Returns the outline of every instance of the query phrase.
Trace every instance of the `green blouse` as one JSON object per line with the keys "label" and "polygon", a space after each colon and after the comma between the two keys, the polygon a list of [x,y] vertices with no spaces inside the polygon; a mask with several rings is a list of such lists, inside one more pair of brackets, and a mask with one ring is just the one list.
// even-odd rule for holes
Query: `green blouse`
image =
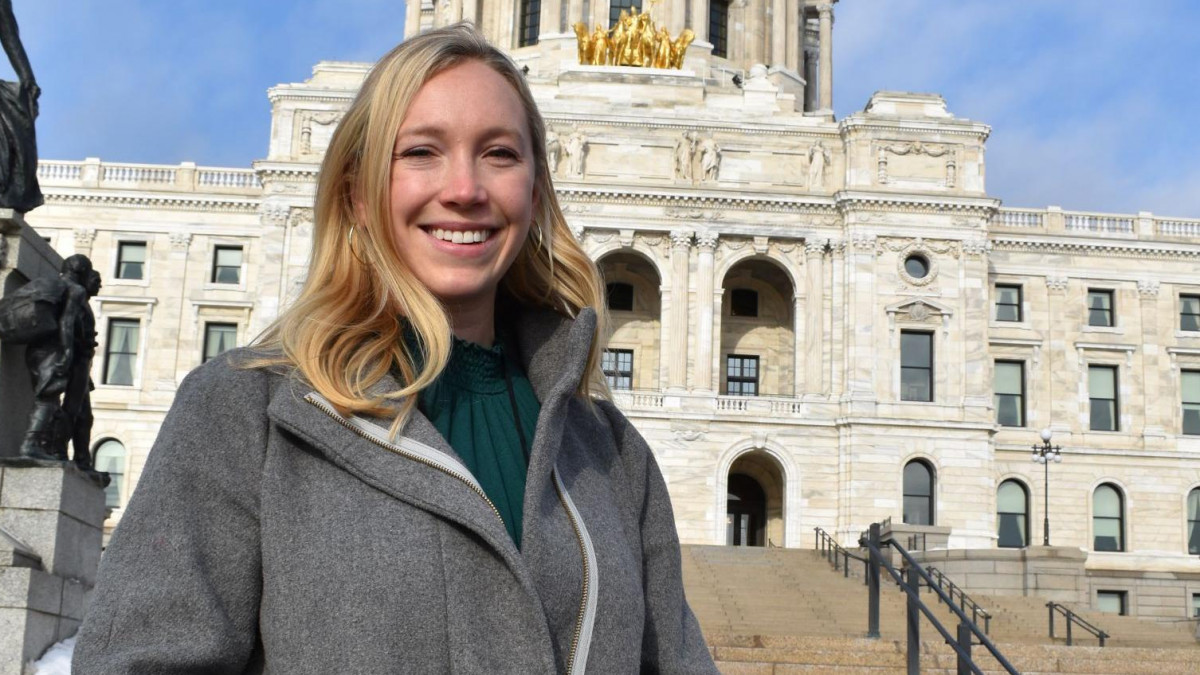
{"label": "green blouse", "polygon": [[520,549],[523,518],[523,504],[529,456],[540,407],[531,385],[515,360],[507,355],[501,339],[490,349],[454,337],[450,359],[445,369],[436,381],[419,395],[418,407],[447,441],[476,479],[501,516],[512,540]]}

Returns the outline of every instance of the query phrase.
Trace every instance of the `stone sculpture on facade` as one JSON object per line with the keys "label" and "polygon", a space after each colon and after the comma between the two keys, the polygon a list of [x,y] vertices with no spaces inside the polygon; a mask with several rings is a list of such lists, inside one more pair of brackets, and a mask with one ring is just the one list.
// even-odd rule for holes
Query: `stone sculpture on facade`
{"label": "stone sculpture on facade", "polygon": [[702,178],[706,181],[716,181],[718,177],[721,154],[721,149],[712,138],[707,138],[700,142],[700,159]]}
{"label": "stone sculpture on facade", "polygon": [[587,65],[611,65],[682,69],[683,55],[695,37],[694,31],[685,28],[674,41],[665,27],[657,26],[648,13],[639,13],[638,7],[633,7],[628,11],[622,10],[616,23],[608,30],[597,24],[590,34],[585,23],[577,22],[573,27],[576,35],[579,64]]}
{"label": "stone sculpture on facade", "polygon": [[825,171],[827,164],[831,161],[832,157],[830,151],[824,146],[823,142],[819,141],[810,148],[809,152],[808,189],[824,189],[825,185]]}
{"label": "stone sculpture on facade", "polygon": [[558,135],[553,129],[547,129],[546,141],[548,170],[552,176],[556,174],[562,150],[562,146]]}
{"label": "stone sculpture on facade", "polygon": [[34,121],[38,115],[38,99],[41,94],[19,36],[18,28],[10,0],[0,0],[0,41],[18,78],[19,82],[0,81],[0,208],[10,208],[22,213],[30,211],[44,202],[37,180],[37,157]]}
{"label": "stone sculpture on facade", "polygon": [[93,469],[89,449],[92,421],[90,399],[91,381],[89,375],[96,346],[95,318],[87,301],[99,292],[101,279],[86,256],[76,254],[63,261],[61,277],[34,280],[4,298],[0,303],[0,338],[9,343],[26,345],[25,360],[30,373],[35,399],[28,427],[20,451],[22,456],[35,459],[67,461],[67,441],[74,446],[74,464],[86,471]]}
{"label": "stone sculpture on facade", "polygon": [[578,131],[574,131],[566,141],[565,150],[567,157],[567,169],[568,175],[575,177],[582,177],[584,174],[584,155],[586,151],[587,141],[586,135]]}
{"label": "stone sculpture on facade", "polygon": [[697,139],[694,131],[685,131],[677,142],[675,149],[675,175],[679,180],[691,181],[693,177],[693,168],[694,158],[697,147]]}

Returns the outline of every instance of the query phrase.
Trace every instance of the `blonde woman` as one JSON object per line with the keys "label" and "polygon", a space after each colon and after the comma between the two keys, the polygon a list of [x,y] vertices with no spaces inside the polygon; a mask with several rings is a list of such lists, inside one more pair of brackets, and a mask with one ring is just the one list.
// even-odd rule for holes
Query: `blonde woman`
{"label": "blonde woman", "polygon": [[196,370],[182,383],[137,490],[103,559],[99,581],[75,651],[77,673],[277,672],[552,673],[716,673],[682,589],[678,543],[666,488],[647,444],[601,393],[602,287],[596,268],[572,239],[556,200],[546,159],[545,127],[519,70],[468,26],[458,25],[413,38],[390,52],[372,70],[331,141],[319,178],[311,268],[301,296],[250,350],[235,351]]}

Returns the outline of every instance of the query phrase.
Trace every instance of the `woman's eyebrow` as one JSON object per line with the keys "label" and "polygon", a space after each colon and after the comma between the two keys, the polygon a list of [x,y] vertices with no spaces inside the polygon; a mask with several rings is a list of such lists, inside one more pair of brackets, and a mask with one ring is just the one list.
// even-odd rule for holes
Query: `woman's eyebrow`
{"label": "woman's eyebrow", "polygon": [[[448,127],[433,124],[400,129],[396,137],[400,138],[412,136],[426,136],[440,138],[450,135],[451,131]],[[517,139],[524,139],[526,134],[518,127],[503,125],[496,125],[480,130],[479,135],[484,138],[494,138],[507,136]]]}

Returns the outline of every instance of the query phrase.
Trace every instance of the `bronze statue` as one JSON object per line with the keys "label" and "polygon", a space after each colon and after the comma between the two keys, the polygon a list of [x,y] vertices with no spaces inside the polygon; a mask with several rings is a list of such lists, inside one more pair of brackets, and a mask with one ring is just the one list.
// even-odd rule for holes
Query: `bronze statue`
{"label": "bronze statue", "polygon": [[75,254],[64,260],[60,277],[36,279],[5,297],[0,303],[0,338],[9,343],[26,344],[25,359],[30,372],[35,398],[28,428],[21,446],[21,456],[37,459],[67,461],[67,441],[74,446],[74,464],[86,471],[93,469],[89,448],[92,420],[89,390],[93,389],[89,374],[96,346],[95,318],[87,301],[99,292],[101,279],[86,256]]}
{"label": "bronze statue", "polygon": [[44,202],[36,177],[37,157],[34,121],[38,115],[38,100],[40,92],[19,36],[18,28],[10,0],[0,0],[0,41],[20,82],[0,81],[0,208],[10,208],[22,213],[30,211]]}

